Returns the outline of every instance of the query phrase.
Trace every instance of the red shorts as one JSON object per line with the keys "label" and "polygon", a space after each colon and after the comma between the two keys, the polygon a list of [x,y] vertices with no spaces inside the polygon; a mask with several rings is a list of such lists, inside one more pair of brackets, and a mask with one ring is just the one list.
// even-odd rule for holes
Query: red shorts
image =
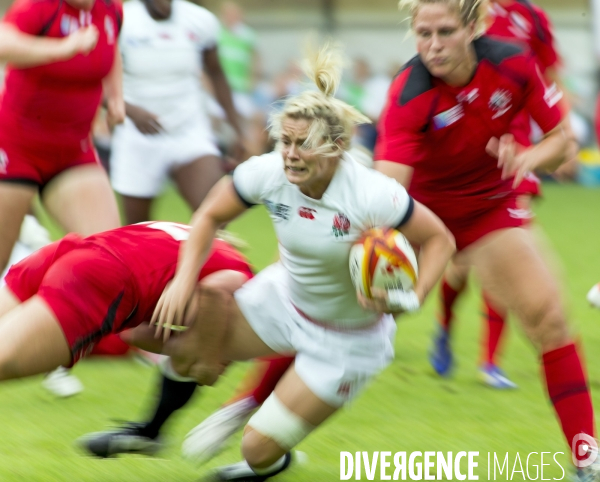
{"label": "red shorts", "polygon": [[541,182],[538,177],[534,174],[530,174],[522,180],[515,190],[515,193],[520,196],[521,195],[527,195],[533,197],[541,197]]}
{"label": "red shorts", "polygon": [[44,300],[55,315],[63,331],[72,355],[72,364],[90,352],[96,342],[110,333],[117,333],[136,306],[136,289],[131,272],[122,262],[103,249],[83,245],[83,239],[76,235],[67,235],[64,239],[46,246],[12,267],[7,274],[5,280],[8,288],[23,302],[36,294]]}
{"label": "red shorts", "polygon": [[[44,300],[56,317],[63,331],[72,355],[72,364],[89,353],[100,339],[109,334],[132,328],[148,320],[168,280],[174,273],[176,257],[163,273],[151,272],[134,274],[127,265],[105,249],[70,233],[64,239],[44,247],[11,268],[5,278],[7,286],[22,303],[36,294]],[[211,256],[206,264],[219,262],[219,269],[236,270],[253,277],[250,268],[243,259],[230,259]],[[141,296],[142,283],[152,281],[154,275],[158,280],[162,274],[163,283],[151,283],[154,288]]]}
{"label": "red shorts", "polygon": [[456,219],[440,217],[455,237],[458,252],[462,250],[487,235],[495,231],[503,229],[526,226],[530,221],[532,217],[532,213],[528,210],[520,209],[517,205],[517,198],[514,196],[510,196],[502,203],[491,209],[474,216],[466,216]]}
{"label": "red shorts", "polygon": [[72,167],[87,164],[99,164],[99,160],[91,139],[83,140],[80,145],[72,146],[66,146],[36,143],[17,142],[7,133],[0,132],[0,181],[30,184],[42,187],[58,174]]}

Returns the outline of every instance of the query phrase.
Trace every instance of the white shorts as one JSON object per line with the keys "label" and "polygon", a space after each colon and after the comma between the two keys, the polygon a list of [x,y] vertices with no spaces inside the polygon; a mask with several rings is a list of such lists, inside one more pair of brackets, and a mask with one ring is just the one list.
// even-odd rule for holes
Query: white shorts
{"label": "white shorts", "polygon": [[235,298],[241,311],[257,335],[274,351],[284,354],[296,354],[295,370],[307,386],[322,400],[332,406],[340,406],[355,397],[372,378],[390,364],[394,356],[395,321],[391,315],[384,315],[376,325],[368,328],[342,332],[320,326],[302,317],[288,298],[286,285],[287,273],[281,264],[277,263],[262,271],[235,293]]}
{"label": "white shorts", "polygon": [[118,193],[132,197],[147,198],[155,198],[161,191],[173,168],[187,164],[201,157],[212,155],[220,156],[213,133],[207,120],[199,118],[173,133],[162,133],[154,135],[144,135],[138,130],[130,119],[126,118],[125,123],[116,127],[113,136],[110,163],[110,174],[112,186]]}

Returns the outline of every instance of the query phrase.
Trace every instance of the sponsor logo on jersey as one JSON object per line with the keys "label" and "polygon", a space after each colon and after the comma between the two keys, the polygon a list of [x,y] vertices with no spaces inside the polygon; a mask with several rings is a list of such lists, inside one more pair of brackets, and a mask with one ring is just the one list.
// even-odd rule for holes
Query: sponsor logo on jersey
{"label": "sponsor logo on jersey", "polygon": [[454,123],[460,119],[464,116],[464,112],[462,104],[458,104],[450,109],[434,116],[433,120],[434,124],[434,129],[437,130],[444,128]]}
{"label": "sponsor logo on jersey", "polygon": [[275,203],[266,199],[265,205],[270,214],[275,217],[285,220],[289,219],[290,206],[285,205],[280,203]]}
{"label": "sponsor logo on jersey", "polygon": [[315,219],[314,214],[317,210],[306,207],[301,206],[300,208],[299,206],[298,212],[299,216],[306,219],[313,220]]}
{"label": "sponsor logo on jersey", "polygon": [[3,149],[0,149],[0,173],[3,174],[7,174],[8,163],[9,163],[8,157],[6,153]]}
{"label": "sponsor logo on jersey", "polygon": [[490,109],[495,112],[491,119],[495,119],[500,117],[504,114],[509,111],[512,106],[512,96],[510,92],[506,90],[502,89],[497,89],[491,96],[488,104]]}
{"label": "sponsor logo on jersey", "polygon": [[106,15],[104,21],[104,26],[108,45],[113,45],[115,41],[115,28],[114,23],[112,19],[109,15]]}
{"label": "sponsor logo on jersey", "polygon": [[545,89],[544,98],[545,101],[549,107],[553,107],[561,100],[563,96],[563,92],[559,89],[556,83],[554,83]]}
{"label": "sponsor logo on jersey", "polygon": [[348,235],[350,230],[351,224],[347,216],[342,213],[337,213],[333,219],[332,229],[333,233],[336,238],[341,237]]}
{"label": "sponsor logo on jersey", "polygon": [[467,91],[460,92],[457,96],[457,101],[460,103],[471,103],[479,97],[479,90],[480,89],[476,88],[467,92]]}
{"label": "sponsor logo on jersey", "polygon": [[60,30],[62,35],[67,36],[74,32],[78,30],[80,26],[79,20],[67,14],[63,14],[60,21]]}
{"label": "sponsor logo on jersey", "polygon": [[533,212],[528,209],[519,209],[507,208],[510,217],[514,218],[515,219],[532,219],[534,216]]}

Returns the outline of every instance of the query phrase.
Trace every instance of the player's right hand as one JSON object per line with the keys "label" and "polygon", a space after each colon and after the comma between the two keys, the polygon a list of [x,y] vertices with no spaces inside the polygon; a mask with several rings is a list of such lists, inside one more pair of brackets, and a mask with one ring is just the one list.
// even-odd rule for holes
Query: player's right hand
{"label": "player's right hand", "polygon": [[132,121],[136,127],[142,134],[149,135],[154,135],[163,132],[164,129],[158,120],[158,116],[138,106],[128,105],[127,108],[127,115]]}
{"label": "player's right hand", "polygon": [[65,49],[65,59],[71,58],[78,54],[87,55],[94,49],[97,43],[99,35],[98,29],[93,24],[79,29],[68,36],[62,41]]}
{"label": "player's right hand", "polygon": [[160,339],[161,333],[164,343],[169,339],[171,332],[171,325],[183,326],[188,305],[192,302],[192,295],[194,291],[195,284],[186,282],[176,275],[173,280],[167,284],[156,306],[151,319],[151,325],[156,325],[155,337]]}

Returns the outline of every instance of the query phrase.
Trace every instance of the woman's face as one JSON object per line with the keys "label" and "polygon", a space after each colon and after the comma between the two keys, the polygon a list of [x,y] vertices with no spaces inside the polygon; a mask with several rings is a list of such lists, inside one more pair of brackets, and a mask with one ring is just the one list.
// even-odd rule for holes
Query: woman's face
{"label": "woman's face", "polygon": [[150,16],[156,20],[163,20],[167,19],[171,16],[172,6],[172,0],[144,0],[144,4],[145,4]]}
{"label": "woman's face", "polygon": [[305,119],[294,119],[287,117],[282,122],[282,132],[280,142],[280,149],[283,157],[285,174],[290,183],[298,185],[302,192],[310,196],[324,186],[323,193],[334,174],[337,164],[336,159],[323,157],[317,154],[314,148],[306,148],[305,143],[311,123]]}
{"label": "woman's face", "polygon": [[474,23],[464,26],[457,12],[445,3],[431,3],[420,5],[413,19],[413,27],[416,37],[417,50],[422,61],[432,75],[441,79],[450,84],[454,84],[457,77],[464,77],[465,71],[471,69],[471,61],[470,56],[471,44],[475,36],[475,28]]}

